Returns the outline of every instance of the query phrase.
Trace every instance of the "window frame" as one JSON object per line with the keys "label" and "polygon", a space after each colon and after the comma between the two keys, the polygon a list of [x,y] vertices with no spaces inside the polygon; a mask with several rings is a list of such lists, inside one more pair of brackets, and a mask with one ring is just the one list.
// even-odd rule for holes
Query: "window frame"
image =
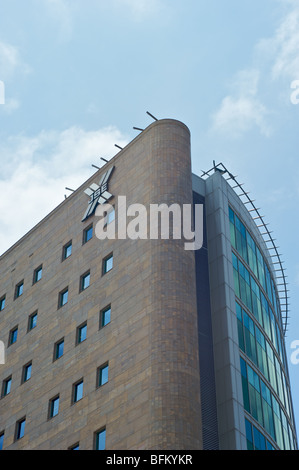
{"label": "window frame", "polygon": [[[15,300],[22,296],[24,292],[24,279],[21,281],[17,284],[16,284],[15,288],[15,292],[14,299]],[[19,289],[21,288],[22,286],[22,292],[20,293]]]}
{"label": "window frame", "polygon": [[[106,437],[107,433],[106,426],[103,427],[97,430],[94,434],[94,450],[106,450]],[[99,449],[98,447],[99,443],[99,436],[104,433],[104,448]]]}
{"label": "window frame", "polygon": [[[17,342],[18,336],[18,325],[17,325],[11,329],[9,333],[8,347],[11,346]],[[14,341],[13,342],[14,334],[15,333],[16,333],[16,337]]]}
{"label": "window frame", "polygon": [[[37,326],[37,322],[38,310],[35,311],[31,314],[29,315],[28,319],[28,323],[27,332],[29,332],[36,328]],[[32,326],[32,322],[34,318],[36,318],[36,322],[34,326]]]}
{"label": "window frame", "polygon": [[[58,309],[59,309],[65,306],[68,302],[69,289],[68,286],[67,287],[63,289],[63,290],[59,292],[58,297]],[[66,302],[62,303],[63,297],[66,293],[67,294],[67,298]]]}
{"label": "window frame", "polygon": [[[82,344],[87,338],[87,319],[86,321],[80,324],[76,329],[76,345]],[[83,339],[80,338],[80,333],[83,328],[85,328],[86,329],[85,338]]]}
{"label": "window frame", "polygon": [[[26,416],[24,416],[16,422],[15,433],[15,439],[13,440],[17,441],[23,438],[25,434],[26,418]],[[22,434],[21,436],[21,432],[22,430]]]}
{"label": "window frame", "polygon": [[[90,285],[90,280],[91,278],[90,269],[80,276],[80,278],[79,293],[80,293],[86,290]],[[88,279],[88,284],[85,288],[84,286],[84,282],[87,277]]]}
{"label": "window frame", "polygon": [[[84,395],[84,381],[83,376],[82,378],[75,382],[72,387],[72,404],[73,404],[77,403],[83,399]],[[79,399],[77,395],[78,393],[78,388],[81,384],[82,386],[82,393],[80,398]]]}
{"label": "window frame", "polygon": [[[23,384],[27,382],[31,379],[32,373],[32,361],[30,361],[24,365],[22,369],[22,377],[21,384]],[[29,378],[27,375],[29,370],[30,372]]]}
{"label": "window frame", "polygon": [[[2,385],[2,389],[1,398],[3,398],[8,395],[10,394],[11,390],[12,378],[12,374],[5,379],[3,381]],[[9,391],[7,391],[8,382],[10,384]]]}
{"label": "window frame", "polygon": [[[101,388],[102,387],[109,382],[109,362],[107,361],[97,368],[97,388]],[[107,380],[103,383],[102,379],[103,375],[103,372],[106,368],[107,370]]]}
{"label": "window frame", "polygon": [[[103,258],[102,263],[102,276],[103,276],[108,273],[113,269],[113,264],[114,258],[113,251]],[[111,258],[112,260],[112,264],[111,268],[107,270],[107,266],[106,264]]]}
{"label": "window frame", "polygon": [[[64,354],[64,337],[62,338],[56,342],[54,344],[53,361],[54,363],[57,359],[58,361]],[[61,355],[59,357],[57,353],[59,349],[58,348],[62,343],[63,345],[63,350]]]}
{"label": "window frame", "polygon": [[[82,245],[84,245],[93,238],[93,224],[91,224],[87,226],[87,227],[83,229],[83,232]],[[90,236],[88,235],[91,230],[91,234]]]}
{"label": "window frame", "polygon": [[0,434],[0,451],[3,450],[3,446],[4,442],[5,431],[1,431]]}
{"label": "window frame", "polygon": [[[33,283],[32,283],[33,285],[37,283],[42,279],[43,270],[43,266],[42,264],[40,265],[34,270],[33,277]],[[41,273],[41,276],[38,278],[39,273]]]}
{"label": "window frame", "polygon": [[5,309],[6,299],[6,294],[4,294],[0,299],[0,312],[1,312]]}
{"label": "window frame", "polygon": [[[65,244],[62,249],[62,262],[69,258],[72,254],[72,246],[73,248],[72,240],[71,240]],[[67,251],[71,246],[71,253],[68,255],[67,256]]]}
{"label": "window frame", "polygon": [[[99,321],[99,329],[102,329],[106,327],[111,321],[111,304],[108,305],[100,310]],[[109,320],[108,322],[104,324],[105,313],[110,309]]]}
{"label": "window frame", "polygon": [[[48,416],[48,420],[55,418],[59,413],[60,400],[60,396],[61,395],[57,394],[49,400]],[[55,405],[55,404],[58,400],[58,404],[57,411],[54,415]]]}

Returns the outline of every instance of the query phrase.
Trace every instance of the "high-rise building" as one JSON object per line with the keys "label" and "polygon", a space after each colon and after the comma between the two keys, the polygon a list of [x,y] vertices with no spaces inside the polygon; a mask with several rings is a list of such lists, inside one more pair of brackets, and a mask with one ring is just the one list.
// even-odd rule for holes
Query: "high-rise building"
{"label": "high-rise building", "polygon": [[284,339],[288,312],[287,297],[278,285],[277,277],[285,277],[279,256],[271,236],[251,200],[236,193],[233,187],[243,188],[221,163],[200,177],[191,173],[190,131],[180,122],[166,119],[154,122],[6,252],[0,258],[0,340],[5,344],[5,364],[0,365],[1,394],[0,407],[0,448],[5,449],[107,449],[111,450],[240,449],[298,449]]}

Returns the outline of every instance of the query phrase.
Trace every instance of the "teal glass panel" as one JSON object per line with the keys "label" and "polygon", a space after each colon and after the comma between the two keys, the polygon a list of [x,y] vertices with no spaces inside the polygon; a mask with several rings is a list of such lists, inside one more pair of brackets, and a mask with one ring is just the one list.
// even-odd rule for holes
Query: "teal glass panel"
{"label": "teal glass panel", "polygon": [[268,365],[267,360],[266,345],[265,338],[261,331],[260,332],[259,328],[255,327],[255,333],[257,349],[258,366],[260,370],[267,380],[269,380]]}
{"label": "teal glass panel", "polygon": [[253,426],[253,431],[254,445],[254,449],[257,450],[266,450],[266,441],[264,436]]}
{"label": "teal glass panel", "polygon": [[245,420],[246,437],[247,441],[247,450],[254,450],[253,442],[252,427],[251,423],[246,419]]}
{"label": "teal glass panel", "polygon": [[261,399],[259,379],[258,375],[255,372],[249,365],[247,365],[248,381],[249,396],[250,404],[250,411],[252,416],[262,425],[263,425],[262,403]]}
{"label": "teal glass panel", "polygon": [[244,405],[244,409],[249,412],[250,412],[250,408],[249,395],[248,387],[247,372],[246,365],[245,361],[241,358],[240,359],[241,371],[242,383],[243,397]]}
{"label": "teal glass panel", "polygon": [[253,239],[247,230],[247,243],[248,259],[248,263],[255,276],[258,277],[257,257],[256,256],[256,245]]}
{"label": "teal glass panel", "polygon": [[276,441],[280,449],[284,449],[284,445],[282,427],[280,412],[280,408],[278,403],[274,397],[272,396],[273,407],[274,417],[274,421],[276,437]]}
{"label": "teal glass panel", "polygon": [[236,302],[237,323],[238,327],[238,332],[239,346],[242,351],[245,352],[245,346],[243,328],[242,309],[240,305]]}
{"label": "teal glass panel", "polygon": [[264,423],[264,427],[271,437],[275,440],[276,438],[275,433],[274,422],[272,406],[271,394],[270,390],[262,380],[261,382],[262,403],[263,409]]}
{"label": "teal glass panel", "polygon": [[244,328],[245,346],[245,350],[248,357],[256,364],[257,364],[257,355],[255,338],[255,334],[254,323],[250,317],[244,312],[243,313]]}

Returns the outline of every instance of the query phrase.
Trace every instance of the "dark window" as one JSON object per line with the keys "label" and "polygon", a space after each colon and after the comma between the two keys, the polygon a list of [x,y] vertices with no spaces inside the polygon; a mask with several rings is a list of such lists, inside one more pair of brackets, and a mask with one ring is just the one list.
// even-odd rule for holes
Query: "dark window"
{"label": "dark window", "polygon": [[72,241],[69,242],[63,247],[62,260],[64,260],[71,256],[72,252]]}
{"label": "dark window", "polygon": [[2,393],[2,397],[3,397],[9,394],[11,390],[12,378],[11,376],[9,377],[3,381]]}
{"label": "dark window", "polygon": [[100,315],[100,328],[102,328],[108,324],[110,323],[111,319],[111,307],[110,305],[101,310]]}
{"label": "dark window", "polygon": [[86,340],[87,334],[87,322],[82,323],[77,329],[77,333],[76,344],[79,344]]}
{"label": "dark window", "polygon": [[110,271],[113,267],[113,255],[112,253],[105,258],[104,258],[103,263],[103,267],[102,271],[104,275],[105,274]]}
{"label": "dark window", "polygon": [[4,449],[3,448],[4,436],[4,432],[3,432],[1,433],[0,434],[0,450]]}
{"label": "dark window", "polygon": [[108,374],[109,366],[107,362],[106,364],[105,364],[98,368],[98,379],[97,383],[98,387],[99,387],[107,383],[108,381]]}
{"label": "dark window", "polygon": [[50,400],[49,405],[49,417],[50,419],[54,417],[58,414],[59,410],[59,395]]}
{"label": "dark window", "polygon": [[54,360],[56,360],[63,356],[64,348],[64,339],[62,339],[55,343],[54,348]]}
{"label": "dark window", "polygon": [[23,367],[22,382],[23,383],[27,381],[31,378],[32,366],[32,362],[30,362]]}
{"label": "dark window", "polygon": [[80,277],[80,292],[88,288],[90,284],[90,272],[86,272],[85,274]]}
{"label": "dark window", "polygon": [[25,431],[25,428],[26,418],[23,418],[17,422],[16,425],[16,434],[15,439],[17,440],[21,439],[24,435]]}
{"label": "dark window", "polygon": [[18,328],[17,326],[15,327],[10,331],[9,338],[9,345],[11,345],[15,343],[16,343],[18,334]]}
{"label": "dark window", "polygon": [[92,237],[93,235],[93,227],[91,224],[90,226],[85,229],[84,228],[83,235],[83,244],[87,243]]}
{"label": "dark window", "polygon": [[20,283],[16,285],[15,295],[15,299],[19,297],[23,294],[24,285],[24,281],[21,281]]}
{"label": "dark window", "polygon": [[106,428],[102,428],[102,429],[96,432],[95,435],[95,442],[94,444],[95,450],[105,450],[106,446]]}
{"label": "dark window", "polygon": [[5,301],[6,297],[4,295],[0,300],[0,311],[4,310],[5,306]]}
{"label": "dark window", "polygon": [[73,403],[75,403],[77,402],[83,398],[83,379],[81,379],[81,380],[73,385]]}
{"label": "dark window", "polygon": [[29,317],[28,322],[28,331],[32,330],[33,329],[37,326],[37,312],[32,313]]}
{"label": "dark window", "polygon": [[60,308],[65,305],[68,301],[68,288],[65,289],[59,293],[58,308]]}
{"label": "dark window", "polygon": [[69,447],[68,450],[79,450],[79,442]]}
{"label": "dark window", "polygon": [[42,266],[40,266],[36,269],[35,269],[33,277],[33,284],[34,284],[41,280],[42,276]]}

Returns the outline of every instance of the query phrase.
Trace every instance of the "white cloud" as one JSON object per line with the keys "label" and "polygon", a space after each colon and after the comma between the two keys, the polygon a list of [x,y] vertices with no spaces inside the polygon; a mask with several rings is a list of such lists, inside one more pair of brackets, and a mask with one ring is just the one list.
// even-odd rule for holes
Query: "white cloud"
{"label": "white cloud", "polygon": [[[261,88],[277,87],[271,92],[283,97],[281,103],[290,105],[290,86],[292,81],[299,79],[299,0],[278,0],[283,7],[284,12],[279,25],[271,37],[258,41],[253,51],[253,65],[238,73],[233,81],[233,91],[223,99],[218,110],[212,115],[212,130],[223,133],[228,137],[241,137],[247,132],[255,128],[265,137],[272,135],[272,128],[270,118],[272,114],[277,116],[279,112],[271,113],[274,105],[273,100],[266,103],[267,93],[261,101]],[[281,83],[285,79],[289,80],[289,84]]]}
{"label": "white cloud", "polygon": [[161,10],[162,6],[162,0],[110,0],[111,3],[118,8],[125,8],[130,14],[133,19],[138,21],[143,20],[148,17],[151,16]]}
{"label": "white cloud", "polygon": [[9,138],[5,144],[0,144],[1,175],[0,180],[0,254],[6,250],[60,203],[64,200],[64,195],[69,194],[64,188],[68,187],[75,189],[94,173],[91,164],[101,166],[100,155],[108,159],[116,153],[114,146],[115,142],[121,146],[126,146],[127,140],[114,126],[95,131],[86,131],[77,127],[72,127],[61,132],[53,131],[44,131],[33,137],[19,135]]}
{"label": "white cloud", "polygon": [[18,48],[11,44],[0,41],[0,80],[6,81],[10,79],[17,71],[23,73],[29,73],[30,69],[22,60]]}
{"label": "white cloud", "polygon": [[262,56],[270,58],[272,61],[272,65],[271,74],[273,79],[276,80],[280,78],[299,79],[299,5],[298,1],[282,1],[283,4],[291,6],[291,10],[286,13],[275,33],[272,37],[266,39],[262,39],[256,48]]}
{"label": "white cloud", "polygon": [[257,97],[259,78],[259,71],[256,69],[247,69],[239,72],[233,82],[233,90],[232,94],[227,96],[223,99],[219,109],[212,117],[213,123],[213,130],[224,134],[230,138],[237,138],[241,136],[252,129],[257,128],[261,134],[267,137],[271,134],[271,129],[267,121],[268,112],[265,106],[261,103]]}
{"label": "white cloud", "polygon": [[[72,37],[74,25],[73,22],[73,13],[77,6],[78,0],[42,0],[43,5],[49,18],[56,24],[58,28],[57,33],[57,39],[63,42],[69,41]],[[41,0],[38,0],[38,4],[40,6]],[[86,4],[84,7],[86,8]]]}
{"label": "white cloud", "polygon": [[256,127],[258,128],[262,135],[267,137],[271,135],[271,129],[265,120],[268,113],[265,107],[257,100],[246,97],[240,97],[236,98],[228,96],[223,99],[220,109],[213,115],[213,125],[214,129],[223,133],[228,137],[232,138],[236,138]]}

